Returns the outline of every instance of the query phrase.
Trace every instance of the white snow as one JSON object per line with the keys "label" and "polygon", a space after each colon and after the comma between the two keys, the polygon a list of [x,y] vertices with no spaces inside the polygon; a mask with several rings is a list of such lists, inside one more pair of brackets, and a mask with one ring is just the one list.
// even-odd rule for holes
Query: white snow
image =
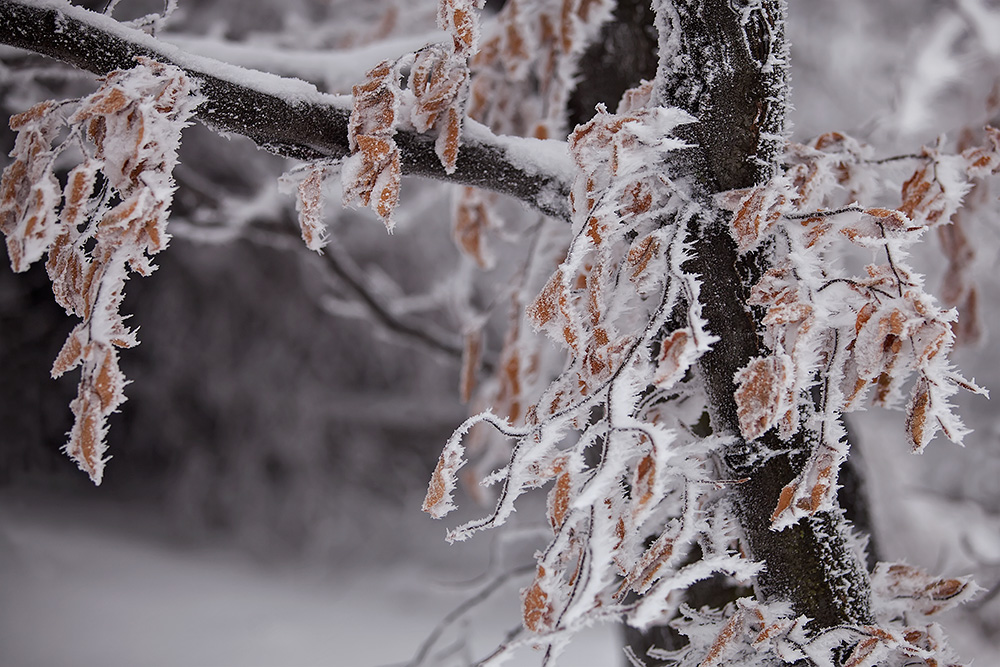
{"label": "white snow", "polygon": [[[378,666],[407,663],[443,617],[477,590],[446,585],[464,578],[442,539],[438,555],[411,544],[371,545],[372,560],[383,561],[388,553],[407,554],[407,564],[382,567],[353,563],[335,567],[267,566],[231,548],[178,544],[153,517],[109,507],[70,506],[48,499],[42,505],[13,501],[6,496],[0,516],[0,663],[6,667],[90,666],[115,667],[249,667]],[[489,653],[516,622],[516,588],[526,582],[509,583],[462,628],[477,659]],[[621,660],[614,626],[597,626],[576,637],[560,663],[578,667],[605,667]],[[542,653],[524,648],[514,654],[513,665],[538,665]],[[444,647],[455,640],[454,631],[441,642]],[[431,522],[414,510],[415,521]]]}
{"label": "white snow", "polygon": [[389,39],[361,47],[342,50],[294,50],[252,43],[238,43],[209,38],[176,34],[162,35],[163,40],[189,53],[211,58],[238,66],[322,84],[332,92],[348,92],[353,85],[363,80],[367,71],[383,60],[394,59],[417,50],[429,44],[444,42],[447,37],[441,30]]}

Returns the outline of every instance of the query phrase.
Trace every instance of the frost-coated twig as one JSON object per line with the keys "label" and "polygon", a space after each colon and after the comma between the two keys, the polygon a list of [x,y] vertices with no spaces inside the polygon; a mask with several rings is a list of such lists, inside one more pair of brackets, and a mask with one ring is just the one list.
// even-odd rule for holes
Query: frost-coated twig
{"label": "frost-coated twig", "polygon": [[505,585],[512,579],[529,574],[534,571],[535,565],[531,564],[502,573],[481,589],[477,594],[466,599],[445,616],[426,638],[411,661],[407,663],[407,667],[421,667],[429,655],[431,650],[444,632],[474,609],[488,600],[494,593]]}
{"label": "frost-coated twig", "polygon": [[[336,243],[326,245],[323,256],[317,258],[310,252],[310,258],[315,258],[318,265],[336,279],[337,283],[345,286],[364,307],[375,323],[389,333],[459,361],[462,356],[462,345],[456,340],[449,340],[446,334],[398,317],[367,283],[362,271]],[[293,227],[289,223],[279,231],[269,228],[256,227],[245,231],[244,236],[249,239],[295,251],[303,250],[301,242],[293,231]]]}

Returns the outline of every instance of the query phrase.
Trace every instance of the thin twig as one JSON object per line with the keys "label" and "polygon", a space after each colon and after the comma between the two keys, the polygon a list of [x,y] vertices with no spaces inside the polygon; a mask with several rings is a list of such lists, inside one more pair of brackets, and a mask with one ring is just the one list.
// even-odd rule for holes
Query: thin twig
{"label": "thin twig", "polygon": [[503,586],[511,579],[534,571],[536,565],[532,564],[503,573],[497,577],[477,594],[465,600],[445,616],[423,642],[413,660],[407,663],[407,667],[418,667],[424,663],[431,649],[445,631],[474,608],[486,601],[491,595]]}

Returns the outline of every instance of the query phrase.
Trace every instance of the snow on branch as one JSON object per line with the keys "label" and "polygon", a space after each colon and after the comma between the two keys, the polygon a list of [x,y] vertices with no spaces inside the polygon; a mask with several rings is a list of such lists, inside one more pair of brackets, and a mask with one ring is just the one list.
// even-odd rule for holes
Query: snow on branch
{"label": "snow on branch", "polygon": [[[140,55],[180,67],[198,86],[205,99],[195,116],[218,132],[242,134],[271,152],[298,159],[341,159],[351,154],[348,132],[352,98],[322,94],[310,83],[246,69],[201,56],[195,56],[108,17],[76,7],[63,0],[0,0],[0,43],[33,51],[100,75],[119,69],[131,69]],[[401,126],[396,133],[402,173],[464,184],[513,196],[554,217],[569,220],[568,198],[571,165],[563,143],[497,136],[481,125],[467,121],[462,144],[453,168],[440,160],[436,136]]]}

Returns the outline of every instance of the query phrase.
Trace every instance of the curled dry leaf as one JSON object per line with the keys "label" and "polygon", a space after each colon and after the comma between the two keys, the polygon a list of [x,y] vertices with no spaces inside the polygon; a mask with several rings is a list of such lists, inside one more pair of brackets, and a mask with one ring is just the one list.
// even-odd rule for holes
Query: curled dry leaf
{"label": "curled dry leaf", "polygon": [[328,231],[323,219],[323,187],[328,171],[326,165],[319,163],[315,163],[309,167],[305,177],[298,184],[296,190],[297,195],[296,206],[302,239],[310,250],[320,252],[327,242]]}
{"label": "curled dry leaf", "polygon": [[481,269],[490,269],[494,264],[494,258],[488,246],[487,237],[488,230],[500,227],[492,206],[494,196],[472,187],[463,187],[458,196],[453,217],[452,237],[457,247],[467,256],[473,259]]}
{"label": "curled dry leaf", "polygon": [[63,122],[54,109],[55,104],[50,101],[40,103],[23,113],[13,116],[10,120],[10,128],[17,132],[14,148],[9,155],[15,160],[4,170],[0,186],[0,229],[6,237],[8,255],[14,272],[24,272],[45,253],[59,232],[57,211],[60,201],[59,185],[52,171],[53,154],[51,143]]}

